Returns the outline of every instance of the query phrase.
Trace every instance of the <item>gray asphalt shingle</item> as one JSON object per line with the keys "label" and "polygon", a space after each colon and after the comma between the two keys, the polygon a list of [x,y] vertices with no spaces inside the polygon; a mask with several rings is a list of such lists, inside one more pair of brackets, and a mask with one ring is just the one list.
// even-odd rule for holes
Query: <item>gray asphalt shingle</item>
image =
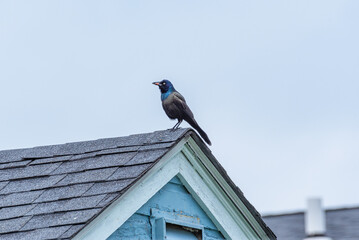
{"label": "gray asphalt shingle", "polygon": [[47,228],[37,229],[33,231],[27,232],[23,239],[26,240],[30,239],[33,240],[52,239],[57,239],[63,234],[70,229],[70,226],[61,226],[59,227],[53,227]]}
{"label": "gray asphalt shingle", "polygon": [[51,163],[62,162],[70,159],[71,157],[72,159],[72,155],[68,155],[66,156],[53,157],[43,158],[36,159],[32,161],[31,161],[30,165],[34,165],[47,163]]}
{"label": "gray asphalt shingle", "polygon": [[131,179],[130,179],[115,181],[111,181],[96,183],[86,192],[82,195],[85,196],[89,196],[99,194],[110,193],[119,192],[129,185],[134,181],[135,181],[135,178]]}
{"label": "gray asphalt shingle", "polygon": [[112,180],[125,179],[139,176],[145,169],[150,168],[153,164],[152,163],[148,164],[138,165],[122,167],[118,169],[110,176],[108,180]]}
{"label": "gray asphalt shingle", "polygon": [[121,195],[121,192],[120,194],[118,193],[111,193],[107,194],[105,198],[98,203],[97,207],[103,207],[105,206],[117,197]]}
{"label": "gray asphalt shingle", "polygon": [[41,165],[31,166],[20,168],[1,169],[0,172],[0,181],[5,180],[19,179],[38,176],[46,176],[60,166],[61,163],[55,163],[51,164],[45,164]]}
{"label": "gray asphalt shingle", "polygon": [[30,230],[50,227],[62,225],[69,225],[81,223],[84,223],[92,217],[99,212],[100,209],[90,209],[78,211],[72,211],[60,213],[54,213],[43,215],[36,215],[32,217],[31,218],[21,229],[22,231],[26,230]]}
{"label": "gray asphalt shingle", "polygon": [[79,184],[67,186],[57,187],[51,188],[44,191],[42,193],[34,202],[35,203],[42,202],[55,201],[60,199],[64,199],[78,197],[80,196],[88,190],[93,184],[94,183],[89,183],[85,184]]}
{"label": "gray asphalt shingle", "polygon": [[44,191],[42,190],[38,190],[40,191],[32,191],[16,193],[8,194],[0,194],[0,207],[5,207],[21,205],[28,204],[32,203],[35,199],[39,197]]}
{"label": "gray asphalt shingle", "polygon": [[279,240],[302,240],[305,238],[304,221],[304,214],[298,216],[289,214],[289,215],[276,218],[274,216],[273,218],[269,217],[263,217],[264,221],[268,224],[276,235],[278,239]]}
{"label": "gray asphalt shingle", "polygon": [[2,181],[4,182],[0,182],[0,190],[1,190],[10,182],[8,181]]}
{"label": "gray asphalt shingle", "polygon": [[353,239],[359,239],[359,207],[354,207],[356,208],[342,209],[332,210],[326,211],[327,233],[331,237],[336,240]]}
{"label": "gray asphalt shingle", "polygon": [[84,172],[74,173],[69,174],[55,185],[59,186],[68,185],[70,184],[85,183],[103,181],[107,179],[110,176],[118,169],[117,167],[113,167],[113,168],[100,169],[94,170],[89,170]]}
{"label": "gray asphalt shingle", "polygon": [[19,231],[31,218],[30,216],[28,216],[24,217],[17,218],[5,220],[0,220],[0,233],[15,232]]}
{"label": "gray asphalt shingle", "polygon": [[94,158],[90,160],[86,161],[87,163],[79,168],[79,170],[86,170],[102,168],[118,166],[122,166],[133,158],[136,154],[135,152],[131,152],[129,153],[115,154],[109,155],[105,155]]}
{"label": "gray asphalt shingle", "polygon": [[4,194],[14,193],[17,192],[28,191],[47,188],[52,186],[61,180],[66,175],[53,175],[55,176],[43,177],[29,178],[27,179],[10,181],[0,192],[0,196]]}
{"label": "gray asphalt shingle", "polygon": [[123,147],[111,149],[108,149],[97,152],[96,155],[106,155],[119,153],[132,152],[137,152],[139,150],[140,146],[132,146],[128,147]]}
{"label": "gray asphalt shingle", "polygon": [[152,167],[155,161],[165,154],[188,129],[180,129],[176,131],[163,131],[146,134],[140,134],[123,137],[91,141],[13,150],[0,151],[0,233],[0,240],[7,239],[65,239],[73,236],[84,227],[89,220],[101,212],[101,210],[117,198],[146,171]]}
{"label": "gray asphalt shingle", "polygon": [[124,165],[132,165],[148,163],[154,162],[156,160],[160,157],[164,155],[167,151],[166,149],[155,149],[157,150],[139,152],[128,162]]}
{"label": "gray asphalt shingle", "polygon": [[86,225],[84,224],[81,224],[77,225],[72,225],[71,228],[70,228],[64,233],[60,236],[59,237],[59,238],[64,239],[72,237]]}
{"label": "gray asphalt shingle", "polygon": [[87,209],[96,207],[98,203],[106,197],[106,194],[102,195],[99,195],[87,197],[83,197],[75,198],[64,200],[60,200],[52,202],[40,203],[35,206],[32,210],[26,213],[26,215],[34,215],[47,214],[59,212],[65,212],[75,210]]}
{"label": "gray asphalt shingle", "polygon": [[23,166],[25,166],[32,161],[28,160],[23,160],[25,161],[12,162],[8,163],[0,164],[0,169],[11,168]]}
{"label": "gray asphalt shingle", "polygon": [[141,146],[138,150],[141,151],[150,150],[161,149],[170,147],[173,143],[171,142],[167,142],[165,143],[160,143],[148,145]]}
{"label": "gray asphalt shingle", "polygon": [[[359,239],[359,207],[354,207],[352,208],[325,210],[326,224],[326,235],[334,240],[350,240]],[[278,240],[301,240],[306,237],[305,232],[305,227],[304,212],[298,212],[298,213],[264,216],[263,219],[268,225],[274,231],[278,238]]]}
{"label": "gray asphalt shingle", "polygon": [[28,149],[18,149],[14,150],[8,150],[0,151],[0,163],[14,163],[14,162],[23,160],[23,156],[24,156],[26,151],[28,151]]}
{"label": "gray asphalt shingle", "polygon": [[18,217],[24,216],[24,215],[36,206],[37,205],[21,205],[23,206],[18,206],[1,208],[0,211],[0,220],[8,219]]}
{"label": "gray asphalt shingle", "polygon": [[61,226],[59,227],[54,227],[38,229],[30,231],[23,232],[17,233],[4,234],[0,235],[0,240],[15,240],[13,239],[20,240],[27,240],[31,239],[32,240],[53,239],[57,239],[67,231],[69,231],[71,227],[69,226]]}

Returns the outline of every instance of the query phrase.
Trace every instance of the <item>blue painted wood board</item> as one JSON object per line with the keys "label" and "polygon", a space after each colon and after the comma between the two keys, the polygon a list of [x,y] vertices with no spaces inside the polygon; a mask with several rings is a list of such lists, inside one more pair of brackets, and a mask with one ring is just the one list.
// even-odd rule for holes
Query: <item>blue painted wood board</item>
{"label": "blue painted wood board", "polygon": [[151,222],[150,224],[151,210],[154,208],[175,216],[178,215],[178,219],[182,219],[184,218],[191,222],[205,226],[204,227],[204,240],[220,240],[224,239],[223,235],[218,230],[205,212],[186,189],[178,177],[175,177],[169,182],[159,191],[145,204],[129,219],[107,239],[110,240],[115,240],[122,239],[120,240],[139,239],[144,240],[151,239]]}

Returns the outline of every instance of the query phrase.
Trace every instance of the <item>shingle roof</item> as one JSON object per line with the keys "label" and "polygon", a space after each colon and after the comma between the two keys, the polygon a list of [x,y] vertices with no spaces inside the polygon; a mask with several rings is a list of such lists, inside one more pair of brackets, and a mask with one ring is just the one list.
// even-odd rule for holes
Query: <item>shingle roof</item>
{"label": "shingle roof", "polygon": [[90,141],[22,149],[0,151],[0,240],[15,239],[70,239],[75,235],[129,188],[142,176],[170,149],[185,136],[191,135],[210,159],[214,165],[272,239],[276,238],[271,231],[265,224],[258,213],[235,184],[231,181],[226,172],[199,137],[191,129],[179,129],[175,131],[167,130],[116,138],[102,139]]}
{"label": "shingle roof", "polygon": [[[359,207],[355,207],[351,208],[348,208],[325,210],[326,220],[326,224],[327,230],[326,235],[334,240],[350,240],[359,239]],[[301,240],[305,238],[304,217],[304,212],[298,212],[298,213],[264,216],[263,219],[275,233],[279,240]]]}
{"label": "shingle roof", "polygon": [[118,197],[142,175],[153,166],[156,161],[170,149],[189,129],[179,129],[175,131],[159,131],[154,133],[134,135],[123,137],[32,148],[0,151],[0,239],[65,239],[71,237],[84,227],[86,223],[100,213],[102,209]]}

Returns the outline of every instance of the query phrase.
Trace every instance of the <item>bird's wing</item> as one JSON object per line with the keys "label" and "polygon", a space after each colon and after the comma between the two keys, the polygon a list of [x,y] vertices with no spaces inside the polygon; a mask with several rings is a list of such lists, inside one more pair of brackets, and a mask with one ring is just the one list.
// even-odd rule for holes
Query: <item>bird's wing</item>
{"label": "bird's wing", "polygon": [[174,97],[180,100],[185,103],[186,103],[185,99],[179,92],[175,91],[174,90],[173,95]]}
{"label": "bird's wing", "polygon": [[181,110],[184,116],[182,117],[184,118],[188,117],[193,118],[193,114],[189,107],[188,106],[186,102],[184,97],[178,92],[173,92],[173,101],[176,106]]}

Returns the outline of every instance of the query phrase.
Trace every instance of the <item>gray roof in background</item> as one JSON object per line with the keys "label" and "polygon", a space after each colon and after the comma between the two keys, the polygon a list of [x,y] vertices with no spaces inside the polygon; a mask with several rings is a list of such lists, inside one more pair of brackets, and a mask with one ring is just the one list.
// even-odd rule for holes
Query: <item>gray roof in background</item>
{"label": "gray roof in background", "polygon": [[109,205],[118,198],[149,170],[160,158],[185,136],[190,135],[232,188],[270,238],[275,240],[275,235],[262,220],[260,215],[244,196],[240,190],[232,181],[208,148],[193,130],[180,128],[175,131],[167,130],[116,138],[102,139],[90,141],[22,149],[0,151],[0,240],[18,240],[69,239],[74,236]]}
{"label": "gray roof in background", "polygon": [[[326,221],[327,231],[326,235],[334,240],[359,240],[359,207],[354,207],[352,208],[347,208],[326,210]],[[287,214],[264,216],[263,219],[267,224],[271,228],[278,238],[278,240],[301,240],[307,236],[305,236],[304,219],[304,212],[295,213]]]}
{"label": "gray roof in background", "polygon": [[175,131],[160,131],[152,133],[135,135],[124,137],[97,140],[23,149],[0,151],[0,240],[27,239],[63,239],[70,238],[78,232],[92,219],[117,198],[147,171],[153,166],[156,161],[162,156],[180,139],[187,133],[190,129],[179,129]]}

